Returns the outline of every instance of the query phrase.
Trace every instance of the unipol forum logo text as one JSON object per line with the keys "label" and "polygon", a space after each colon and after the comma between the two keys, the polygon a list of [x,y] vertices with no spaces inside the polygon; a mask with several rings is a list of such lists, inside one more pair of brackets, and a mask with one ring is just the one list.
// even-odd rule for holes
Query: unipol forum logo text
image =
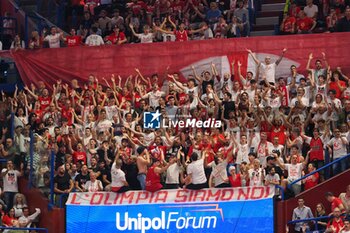
{"label": "unipol forum logo text", "polygon": [[[199,215],[197,211],[196,216],[191,216],[190,212],[180,214],[180,212],[172,211],[171,212],[161,211],[159,216],[145,216],[144,217],[142,213],[138,213],[132,216],[129,212],[116,212],[116,228],[121,231],[125,231],[138,232],[145,233],[149,231],[153,231],[175,229],[179,230],[192,229],[215,229],[217,225],[217,216],[213,215],[208,215],[208,212],[201,212]],[[217,209],[217,211],[221,212],[221,209]],[[186,216],[181,216],[184,214]]]}
{"label": "unipol forum logo text", "polygon": [[169,118],[170,119],[165,120],[158,111],[154,112],[144,112],[144,128],[147,129],[171,128],[221,128],[222,126],[222,122],[213,118],[210,118],[204,121],[203,120],[199,120],[192,118],[184,118],[177,120],[174,121]]}

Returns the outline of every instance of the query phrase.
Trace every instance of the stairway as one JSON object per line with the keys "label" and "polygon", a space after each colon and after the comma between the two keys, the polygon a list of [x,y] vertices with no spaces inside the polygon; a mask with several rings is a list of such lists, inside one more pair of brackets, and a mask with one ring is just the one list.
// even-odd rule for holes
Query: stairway
{"label": "stairway", "polygon": [[275,33],[275,25],[279,23],[279,18],[284,8],[285,4],[285,0],[263,0],[263,5],[262,3],[261,11],[257,12],[256,20],[256,24],[253,27],[253,29],[251,33],[251,36],[265,36],[274,35]]}

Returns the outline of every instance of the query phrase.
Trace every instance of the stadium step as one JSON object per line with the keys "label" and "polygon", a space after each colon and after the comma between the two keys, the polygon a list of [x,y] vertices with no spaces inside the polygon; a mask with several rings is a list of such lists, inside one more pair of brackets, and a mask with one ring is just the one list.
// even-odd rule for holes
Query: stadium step
{"label": "stadium step", "polygon": [[251,32],[251,36],[270,36],[274,35],[275,31],[273,30],[266,30],[262,31],[253,31]]}
{"label": "stadium step", "polygon": [[286,3],[275,3],[271,4],[262,4],[262,11],[283,11],[285,4]]}
{"label": "stadium step", "polygon": [[287,1],[283,0],[263,0],[263,2],[262,0],[263,4],[269,4],[280,3],[284,3]]}
{"label": "stadium step", "polygon": [[265,25],[274,25],[279,23],[279,17],[275,16],[276,17],[260,17],[256,19],[256,26]]}

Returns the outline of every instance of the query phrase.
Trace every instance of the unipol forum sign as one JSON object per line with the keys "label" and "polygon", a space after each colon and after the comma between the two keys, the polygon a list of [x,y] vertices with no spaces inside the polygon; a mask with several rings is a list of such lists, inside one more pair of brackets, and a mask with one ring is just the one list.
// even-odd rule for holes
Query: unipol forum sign
{"label": "unipol forum sign", "polygon": [[208,232],[213,233],[228,233],[261,232],[266,233],[273,232],[273,190],[268,187],[246,187],[242,188],[234,188],[191,190],[182,189],[174,190],[163,190],[153,193],[145,191],[131,191],[121,194],[107,192],[89,193],[71,193],[67,202],[66,227],[67,233],[73,233],[77,232],[84,233],[111,233],[115,232],[138,233],[164,232],[171,233],[179,232],[184,233]]}

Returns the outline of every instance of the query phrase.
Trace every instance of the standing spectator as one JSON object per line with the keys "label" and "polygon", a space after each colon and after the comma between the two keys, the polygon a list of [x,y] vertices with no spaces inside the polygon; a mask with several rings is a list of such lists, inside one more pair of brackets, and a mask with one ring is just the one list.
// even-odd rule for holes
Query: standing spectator
{"label": "standing spectator", "polygon": [[235,166],[231,166],[229,167],[229,171],[230,177],[229,175],[229,180],[231,187],[242,187],[242,179],[241,174],[236,172],[236,168]]}
{"label": "standing spectator", "polygon": [[146,189],[146,181],[147,167],[150,163],[150,156],[148,150],[144,147],[140,146],[137,150],[138,154],[139,154],[136,161],[138,170],[137,180],[139,181],[142,191]]}
{"label": "standing spectator", "polygon": [[204,169],[206,162],[206,157],[207,153],[203,153],[202,157],[200,159],[199,156],[195,151],[193,154],[192,152],[191,158],[192,162],[188,165],[187,169],[187,173],[188,177],[186,177],[186,181],[189,183],[186,187],[186,188],[190,189],[199,190],[197,189],[207,188],[207,178],[206,178]]}
{"label": "standing spectator", "polygon": [[278,173],[277,174],[274,167],[271,167],[268,172],[268,173],[265,177],[265,185],[270,187],[271,190],[275,190],[275,194],[279,193],[278,192],[278,189],[275,188],[276,185],[280,185],[280,177]]}
{"label": "standing spectator", "polygon": [[78,46],[82,44],[82,37],[80,35],[76,35],[76,32],[74,28],[73,27],[70,31],[70,35],[64,38],[65,41],[68,47],[71,47]]}
{"label": "standing spectator", "polygon": [[21,40],[20,36],[17,34],[11,44],[11,45],[10,49],[14,49],[16,51],[21,49],[25,49],[25,44],[23,40]]}
{"label": "standing spectator", "polygon": [[340,233],[350,233],[350,221],[347,219],[342,222],[344,222],[344,226],[340,231]]}
{"label": "standing spectator", "polygon": [[84,189],[85,185],[90,178],[87,165],[85,164],[83,165],[82,165],[80,173],[75,177],[75,191],[80,192],[84,192]]}
{"label": "standing spectator", "polygon": [[263,186],[265,177],[265,171],[264,169],[260,167],[260,160],[258,159],[254,159],[253,166],[254,167],[248,170],[249,178],[249,186]]}
{"label": "standing spectator", "polygon": [[56,195],[55,200],[56,205],[60,207],[62,207],[66,202],[68,198],[68,194],[73,191],[74,185],[73,181],[71,178],[69,174],[65,171],[65,167],[61,165],[58,169],[57,174],[54,179],[54,191]]}
{"label": "standing spectator", "polygon": [[[29,215],[30,212],[28,207],[24,207],[23,210],[23,216],[21,216],[18,220],[21,228],[22,227],[27,227],[27,228],[31,227],[32,222],[40,215],[41,211],[39,208],[35,208],[35,212],[33,214]],[[20,224],[23,223],[23,225]]]}
{"label": "standing spectator", "polygon": [[104,45],[104,42],[101,36],[99,35],[97,35],[97,31],[98,31],[97,27],[93,26],[91,29],[91,35],[89,35],[86,39],[85,44],[89,46],[97,46]]}
{"label": "standing spectator", "polygon": [[163,188],[163,186],[160,181],[160,175],[169,168],[169,166],[176,162],[174,158],[173,158],[164,166],[162,166],[162,164],[158,159],[154,158],[153,159],[154,161],[150,168],[148,169],[146,177],[146,186],[145,190],[149,191],[150,192],[154,192],[158,191]]}
{"label": "standing spectator", "polygon": [[106,37],[105,38],[106,44],[116,44],[118,45],[126,43],[127,41],[125,34],[119,29],[121,28],[116,25],[113,29],[113,33]]}
{"label": "standing spectator", "polygon": [[9,160],[8,159],[6,168],[3,168],[1,172],[1,176],[3,179],[3,188],[4,200],[9,210],[13,207],[14,196],[15,198],[16,193],[18,193],[18,178],[22,176],[23,174],[23,164],[21,164],[21,166],[20,171],[16,170],[15,170],[13,162]]}
{"label": "standing spectator", "polygon": [[[44,36],[44,41],[48,42],[49,46],[49,48],[60,48],[60,41],[65,39],[63,37],[63,32],[59,31],[58,30],[55,26],[52,26],[50,29],[50,34],[45,37]],[[43,35],[44,35],[46,31],[44,29]]]}
{"label": "standing spectator", "polygon": [[[304,205],[304,200],[302,199],[298,199],[298,207],[296,207],[293,211],[292,220],[298,220],[302,219],[313,218],[313,216],[312,212],[310,208]],[[302,232],[302,227],[304,224],[304,222],[300,222],[296,223],[294,228],[295,230],[295,232],[300,233]]]}
{"label": "standing spectator", "polygon": [[[315,214],[315,218],[324,217],[328,216],[326,215],[326,211],[324,205],[322,203],[318,203],[316,206]],[[325,230],[327,225],[327,219],[322,219],[318,221],[317,222],[317,229],[323,231],[321,230]]]}
{"label": "standing spectator", "polygon": [[257,65],[259,66],[260,64],[262,71],[262,76],[266,78],[267,82],[268,82],[272,85],[276,84],[275,83],[275,77],[276,67],[279,65],[283,58],[285,53],[287,50],[287,48],[284,48],[281,55],[277,61],[273,63],[271,63],[271,59],[268,55],[268,57],[265,57],[265,63],[263,63],[257,59],[255,55],[251,50],[247,49],[247,51],[252,57],[256,64]]}
{"label": "standing spectator", "polygon": [[346,189],[346,192],[345,193],[341,193],[339,196],[339,197],[341,200],[343,204],[347,214],[350,214],[350,185],[348,185]]}
{"label": "standing spectator", "polygon": [[111,168],[111,191],[120,193],[125,192],[129,190],[128,185],[129,187],[127,180],[126,182],[125,174],[121,169],[122,164],[122,160],[121,160],[116,157],[116,159]]}
{"label": "standing spectator", "polygon": [[342,213],[346,212],[345,211],[344,205],[343,204],[341,200],[341,199],[338,198],[334,196],[335,195],[331,192],[327,192],[325,195],[325,197],[327,200],[327,201],[331,203],[331,211],[333,212],[337,209]]}
{"label": "standing spectator", "polygon": [[[319,182],[319,175],[317,171],[316,173],[310,176],[309,176],[303,180],[304,186],[304,190],[306,190],[311,189],[311,188],[316,186]],[[308,164],[308,173],[314,172],[316,169],[314,164],[313,163],[309,163],[311,164]]]}
{"label": "standing spectator", "polygon": [[242,32],[242,36],[249,36],[250,34],[250,25],[249,12],[244,6],[243,0],[239,0],[238,2],[237,0],[238,8],[236,8],[234,12],[234,16],[238,18],[241,21],[244,26],[244,30]]}
{"label": "standing spectator", "polygon": [[111,27],[111,19],[107,16],[107,12],[104,10],[103,9],[100,13],[100,16],[98,20],[98,26],[101,30],[103,36],[105,36],[107,32],[110,32],[112,28]]}
{"label": "standing spectator", "polygon": [[139,34],[135,32],[134,27],[134,25],[130,24],[129,25],[129,26],[132,32],[135,37],[139,38],[141,43],[152,43],[155,36],[155,34],[151,32],[150,31],[150,27],[147,25],[143,26],[143,33]]}
{"label": "standing spectator", "polygon": [[181,160],[181,156],[184,156],[184,153],[182,151],[182,147],[180,147],[176,155],[173,155],[173,153],[170,157],[170,160],[174,160],[174,163],[170,165],[166,172],[166,182],[165,180],[166,188],[169,189],[176,189],[180,187],[180,182],[179,180],[180,174],[182,171]]}
{"label": "standing spectator", "polygon": [[[338,128],[334,130],[334,136],[327,144],[328,150],[330,155],[332,155],[332,159],[334,160],[342,157],[346,155],[347,154],[347,150],[348,142],[346,138],[341,136],[341,133],[339,128]],[[346,170],[347,165],[346,161],[341,161],[339,162],[334,164],[333,167],[333,174],[337,174]],[[333,151],[333,156],[332,154]]]}
{"label": "standing spectator", "polygon": [[340,32],[349,32],[350,30],[350,6],[347,6],[346,10],[345,11],[344,17],[339,20],[337,24],[337,31]]}
{"label": "standing spectator", "polygon": [[211,27],[216,23],[219,21],[219,17],[220,17],[222,13],[221,12],[218,8],[218,6],[216,2],[211,2],[210,4],[210,8],[206,13],[206,21],[208,22]]}
{"label": "standing spectator", "polygon": [[304,135],[305,134],[301,134],[301,136],[305,141],[305,142],[309,144],[310,146],[309,158],[311,163],[315,164],[316,169],[320,168],[320,167],[324,166],[324,158],[325,160],[324,151],[324,137],[319,135],[321,134],[320,133],[318,128],[314,128],[313,133],[313,137],[309,137]]}

